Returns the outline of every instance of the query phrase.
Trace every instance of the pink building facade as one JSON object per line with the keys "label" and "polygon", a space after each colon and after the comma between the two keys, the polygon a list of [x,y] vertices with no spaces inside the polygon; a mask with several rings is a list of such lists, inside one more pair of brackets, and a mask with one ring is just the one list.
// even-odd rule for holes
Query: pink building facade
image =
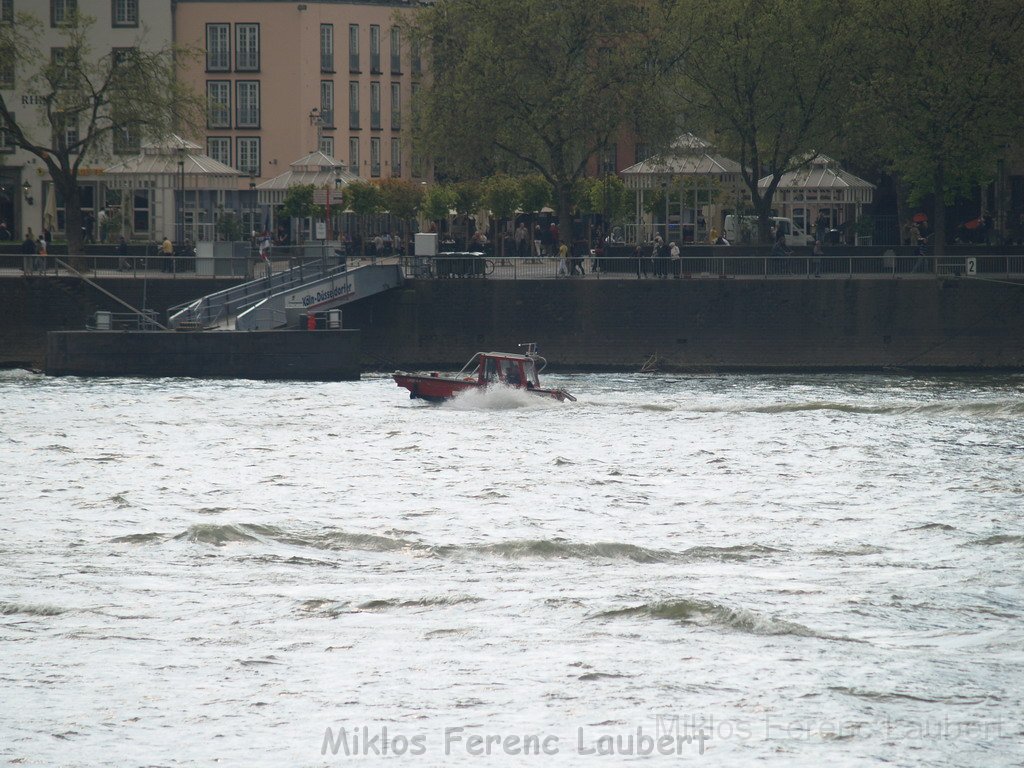
{"label": "pink building facade", "polygon": [[428,171],[411,153],[411,106],[421,79],[422,64],[406,38],[401,19],[412,11],[414,4],[405,1],[351,2],[340,0],[221,2],[206,0],[178,0],[174,5],[174,41],[199,51],[199,57],[183,64],[182,77],[207,99],[208,110],[204,136],[196,138],[209,156],[241,171],[240,190],[285,172],[291,162],[318,149],[336,160],[346,170],[368,180],[393,177],[425,181]]}

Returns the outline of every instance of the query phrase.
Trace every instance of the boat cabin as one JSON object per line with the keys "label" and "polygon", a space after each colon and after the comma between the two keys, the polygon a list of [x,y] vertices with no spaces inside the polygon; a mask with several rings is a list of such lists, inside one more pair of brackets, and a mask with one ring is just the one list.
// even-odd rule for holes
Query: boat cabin
{"label": "boat cabin", "polygon": [[537,367],[534,358],[529,356],[494,352],[488,353],[478,353],[476,370],[478,381],[481,385],[500,383],[510,387],[531,389],[540,388]]}

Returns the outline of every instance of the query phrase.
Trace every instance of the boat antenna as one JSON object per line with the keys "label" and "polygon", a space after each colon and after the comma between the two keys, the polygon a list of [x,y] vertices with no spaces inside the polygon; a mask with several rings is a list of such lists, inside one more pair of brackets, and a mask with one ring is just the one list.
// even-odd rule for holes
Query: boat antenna
{"label": "boat antenna", "polygon": [[521,343],[517,345],[520,348],[526,347],[525,356],[536,356],[538,353],[538,346],[536,342],[530,342],[528,343]]}

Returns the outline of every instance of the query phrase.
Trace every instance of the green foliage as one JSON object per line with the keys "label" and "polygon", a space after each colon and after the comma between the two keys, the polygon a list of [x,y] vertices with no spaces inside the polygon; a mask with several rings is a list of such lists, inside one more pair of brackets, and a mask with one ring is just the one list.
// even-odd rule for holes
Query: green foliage
{"label": "green foliage", "polygon": [[408,220],[413,219],[420,208],[424,197],[424,192],[422,184],[395,178],[391,178],[378,181],[381,208],[402,219]]}
{"label": "green foliage", "polygon": [[421,208],[422,215],[428,220],[437,221],[447,218],[451,210],[455,208],[457,200],[454,190],[448,185],[435,185],[427,189]]}
{"label": "green foliage", "polygon": [[[736,158],[743,168],[743,177],[765,233],[771,202],[780,177],[800,164],[810,154],[833,141],[843,121],[852,77],[859,62],[860,30],[848,5],[837,0],[760,0],[695,0],[671,4],[675,22],[666,26],[678,36],[668,47],[679,51],[677,93],[692,126],[712,139],[723,152]],[[765,173],[773,178],[766,190],[757,184]]]}
{"label": "green foliage", "polygon": [[589,209],[593,212],[608,216],[611,222],[622,222],[626,214],[632,210],[633,202],[633,193],[628,190],[620,177],[612,175],[608,175],[600,179],[595,179],[589,189]]}
{"label": "green foliage", "polygon": [[553,190],[551,185],[541,174],[532,174],[521,178],[520,184],[522,193],[522,206],[525,211],[532,212],[539,212],[543,208],[550,205],[553,201]]}
{"label": "green foliage", "polygon": [[381,212],[383,210],[380,190],[377,185],[364,181],[356,181],[345,187],[344,192],[345,205],[350,210],[359,215],[367,215]]}
{"label": "green foliage", "polygon": [[308,217],[322,217],[324,213],[323,206],[316,205],[313,201],[315,185],[308,185],[294,185],[287,189],[281,209],[281,216],[303,218]]}
{"label": "green foliage", "polygon": [[866,39],[865,59],[872,63],[857,87],[856,118],[861,137],[852,137],[855,148],[888,166],[908,188],[912,201],[930,193],[935,195],[935,245],[940,252],[945,240],[944,203],[952,201],[954,194],[991,178],[995,160],[1024,127],[1024,6],[1017,0],[990,0],[980,5],[969,0],[908,0],[900,5],[900,13],[892,14],[864,0],[861,12],[866,26],[877,31]]}
{"label": "green foliage", "polygon": [[472,176],[506,164],[541,174],[553,190],[553,202],[567,228],[573,186],[600,152],[611,146],[623,129],[640,126],[651,143],[668,134],[672,117],[657,98],[660,70],[646,66],[652,49],[651,18],[658,6],[618,0],[566,0],[554,4],[545,0],[438,0],[417,10],[410,35],[430,56],[434,83],[420,93],[417,142],[431,157],[442,158],[450,168]]}
{"label": "green foliage", "polygon": [[478,182],[472,181],[462,181],[451,186],[455,197],[455,203],[454,207],[457,212],[462,215],[472,215],[481,209],[482,201],[482,191],[481,186]]}
{"label": "green foliage", "polygon": [[511,218],[522,205],[522,194],[521,185],[518,179],[504,174],[497,174],[482,181],[482,203],[496,218],[503,220]]}
{"label": "green foliage", "polygon": [[222,240],[235,242],[243,240],[245,236],[242,223],[234,212],[226,211],[228,212],[221,212],[217,221],[216,230],[218,237]]}

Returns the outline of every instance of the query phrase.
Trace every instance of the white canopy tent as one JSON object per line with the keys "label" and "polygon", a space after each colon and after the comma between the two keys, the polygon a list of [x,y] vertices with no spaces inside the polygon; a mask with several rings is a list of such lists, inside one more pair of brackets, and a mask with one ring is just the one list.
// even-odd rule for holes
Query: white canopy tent
{"label": "white canopy tent", "polygon": [[[105,169],[101,177],[108,188],[123,190],[130,199],[130,204],[122,204],[122,216],[126,225],[122,231],[150,239],[167,236],[180,242],[187,238],[195,242],[215,239],[216,220],[222,211],[239,209],[239,185],[240,172],[202,153],[200,145],[172,134],[162,140],[145,145],[139,155]],[[149,226],[140,226],[146,220]]]}

